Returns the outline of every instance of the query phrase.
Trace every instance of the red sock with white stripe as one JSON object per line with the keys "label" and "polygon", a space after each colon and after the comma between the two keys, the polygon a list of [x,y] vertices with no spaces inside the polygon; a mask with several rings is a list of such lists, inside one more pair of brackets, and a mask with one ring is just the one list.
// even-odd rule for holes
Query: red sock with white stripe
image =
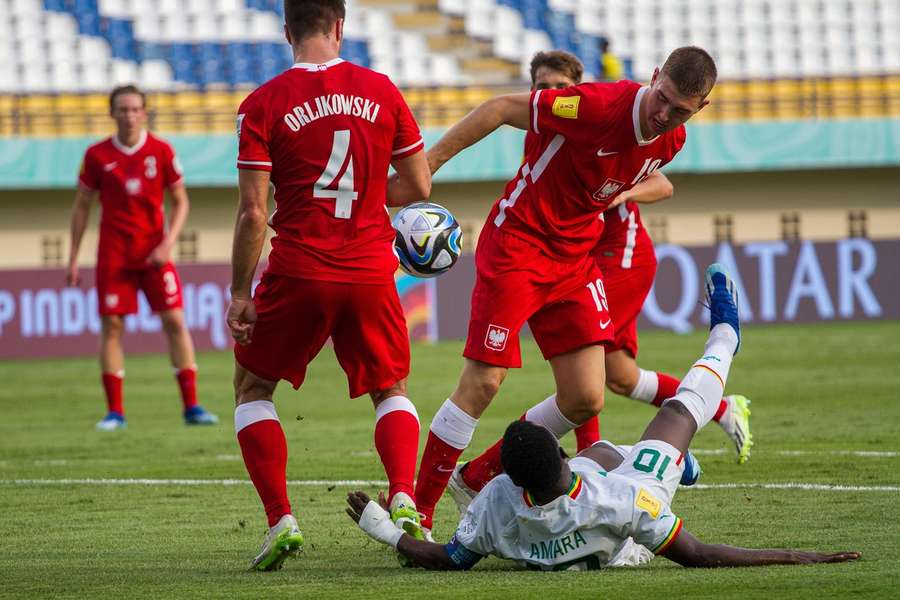
{"label": "red sock with white stripe", "polygon": [[102,373],[102,382],[106,399],[108,412],[114,412],[124,417],[123,381],[124,377],[124,369],[114,373]]}
{"label": "red sock with white stripe", "polygon": [[[650,403],[658,407],[667,399],[675,396],[680,384],[680,380],[667,374],[640,369],[639,381],[629,395],[633,399]],[[727,401],[723,398],[713,420],[718,423],[727,410]],[[579,441],[579,451],[583,449]]]}
{"label": "red sock with white stripe", "polygon": [[435,415],[431,424],[428,438],[419,469],[415,492],[416,508],[423,516],[422,525],[431,530],[435,506],[442,495],[462,453],[469,444],[478,420],[465,412],[448,399],[444,403]]}
{"label": "red sock with white stripe", "polygon": [[270,527],[274,526],[282,516],[292,513],[287,493],[286,473],[287,455],[286,439],[273,403],[267,400],[261,400],[238,405],[235,410],[235,429],[246,468],[263,504]]}
{"label": "red sock with white stripe", "polygon": [[196,386],[196,380],[197,368],[196,365],[176,370],[176,378],[180,391],[184,410],[186,411],[198,404]]}
{"label": "red sock with white stripe", "polygon": [[633,389],[629,394],[630,398],[646,402],[658,407],[662,405],[663,401],[674,396],[677,392],[680,381],[676,378],[664,373],[639,369],[639,374],[638,381]]}
{"label": "red sock with white stripe", "polygon": [[409,399],[403,396],[392,396],[381,401],[375,409],[376,419],[374,434],[374,444],[383,464],[389,483],[389,503],[395,494],[403,492],[414,498],[414,481],[418,451],[419,432],[420,426],[415,407]]}
{"label": "red sock with white stripe", "polygon": [[[501,456],[502,438],[475,459],[468,463],[462,474],[463,481],[474,491],[480,491],[490,480],[503,471]],[[525,420],[542,425],[551,431],[558,439],[576,427],[575,423],[568,420],[562,413],[559,408],[554,394],[528,410],[519,420]]]}

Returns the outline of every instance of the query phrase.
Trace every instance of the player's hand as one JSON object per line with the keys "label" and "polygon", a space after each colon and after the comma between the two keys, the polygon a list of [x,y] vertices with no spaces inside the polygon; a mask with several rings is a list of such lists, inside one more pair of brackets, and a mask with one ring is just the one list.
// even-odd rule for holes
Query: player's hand
{"label": "player's hand", "polygon": [[349,492],[347,498],[348,508],[345,510],[352,520],[358,524],[363,511],[371,499],[363,491],[357,491],[355,492]]}
{"label": "player's hand", "polygon": [[147,258],[147,262],[156,267],[161,267],[170,262],[171,260],[171,246],[165,241],[156,246]]}
{"label": "player's hand", "polygon": [[248,297],[233,297],[229,305],[226,315],[226,322],[228,327],[235,342],[241,345],[246,345],[250,343],[257,316],[254,304],[252,299]]}
{"label": "player's hand", "polygon": [[65,280],[67,286],[78,286],[80,283],[80,279],[79,270],[77,264],[70,264],[68,267]]}
{"label": "player's hand", "polygon": [[862,556],[860,552],[851,551],[849,552],[842,552],[827,554],[813,552],[803,553],[801,562],[806,563],[837,563],[850,561],[859,559]]}
{"label": "player's hand", "polygon": [[622,192],[613,199],[606,208],[605,210],[609,210],[615,208],[624,203],[628,201],[629,197],[628,192]]}

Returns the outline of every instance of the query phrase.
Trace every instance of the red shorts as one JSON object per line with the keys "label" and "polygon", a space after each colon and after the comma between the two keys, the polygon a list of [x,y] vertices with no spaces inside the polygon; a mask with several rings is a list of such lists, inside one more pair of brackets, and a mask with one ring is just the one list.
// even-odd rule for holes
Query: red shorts
{"label": "red shorts", "polygon": [[476,280],[472,295],[471,314],[464,357],[497,366],[516,368],[521,366],[519,334],[526,320],[546,360],[584,346],[613,341],[614,329],[606,301],[602,276],[592,256],[572,263],[564,263],[549,257],[534,245],[502,230],[482,234],[476,253]]}
{"label": "red shorts", "polygon": [[153,312],[162,312],[183,307],[181,283],[175,266],[170,262],[161,267],[147,266],[135,268],[120,265],[98,264],[96,271],[96,283],[100,315],[123,315],[136,313],[138,309],[137,290],[142,290]]}
{"label": "red shorts", "polygon": [[354,398],[370,392],[386,389],[408,376],[410,360],[409,344],[406,322],[394,282],[386,284],[354,284],[303,279],[265,273],[254,294],[254,302],[258,316],[249,346],[236,345],[234,351],[237,362],[259,377],[273,381],[285,379],[296,389],[303,383],[308,366],[331,336],[336,357],[348,378],[350,396]]}
{"label": "red shorts", "polygon": [[656,262],[624,269],[617,263],[597,262],[602,272],[611,316],[615,327],[615,340],[607,348],[610,352],[624,350],[636,359],[638,351],[638,341],[637,322],[645,300],[653,284],[656,271]]}

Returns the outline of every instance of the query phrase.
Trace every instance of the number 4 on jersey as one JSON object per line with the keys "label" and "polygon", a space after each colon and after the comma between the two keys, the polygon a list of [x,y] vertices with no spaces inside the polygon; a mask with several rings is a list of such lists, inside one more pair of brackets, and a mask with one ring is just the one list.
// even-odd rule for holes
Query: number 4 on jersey
{"label": "number 4 on jersey", "polygon": [[[333,144],[328,162],[323,172],[314,185],[313,194],[315,198],[335,198],[335,208],[334,217],[342,219],[350,219],[353,201],[358,200],[358,193],[354,188],[353,159],[349,152],[350,142],[350,130],[345,130],[334,131]],[[335,181],[346,163],[346,168],[337,183],[337,189],[328,189]]]}

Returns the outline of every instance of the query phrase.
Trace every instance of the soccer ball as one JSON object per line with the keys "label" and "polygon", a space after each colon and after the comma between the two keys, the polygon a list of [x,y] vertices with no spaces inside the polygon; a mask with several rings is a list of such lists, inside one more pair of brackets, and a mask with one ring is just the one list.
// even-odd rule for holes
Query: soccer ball
{"label": "soccer ball", "polygon": [[394,246],[402,269],[407,273],[417,277],[428,278],[435,277],[447,271],[455,264],[461,253],[461,230],[457,221],[448,210],[437,204],[426,202],[419,202],[405,207],[398,212],[391,223],[396,231]]}

